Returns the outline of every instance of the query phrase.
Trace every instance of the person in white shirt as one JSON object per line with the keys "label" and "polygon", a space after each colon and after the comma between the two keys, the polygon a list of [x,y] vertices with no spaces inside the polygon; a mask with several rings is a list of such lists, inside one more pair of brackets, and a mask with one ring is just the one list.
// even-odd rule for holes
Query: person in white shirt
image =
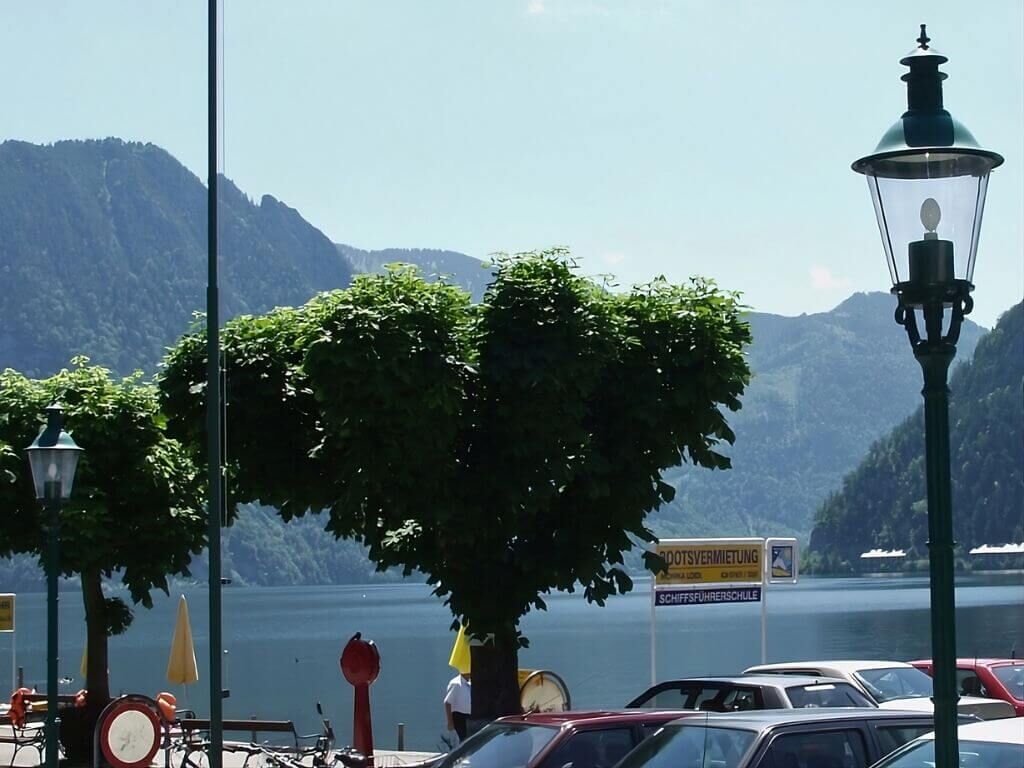
{"label": "person in white shirt", "polygon": [[467,672],[455,676],[448,684],[444,699],[447,729],[456,732],[460,742],[466,738],[468,719],[471,713],[471,675]]}

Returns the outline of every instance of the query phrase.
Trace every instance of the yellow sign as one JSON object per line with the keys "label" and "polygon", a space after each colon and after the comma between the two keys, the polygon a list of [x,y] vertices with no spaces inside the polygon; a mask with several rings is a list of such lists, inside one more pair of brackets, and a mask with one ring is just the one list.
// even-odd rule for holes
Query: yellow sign
{"label": "yellow sign", "polygon": [[0,594],[0,632],[13,632],[15,628],[15,594]]}
{"label": "yellow sign", "polygon": [[657,552],[668,564],[668,573],[657,573],[656,585],[692,585],[729,583],[736,584],[761,584],[763,579],[762,561],[764,546],[763,539],[749,539],[729,540],[725,539],[687,540],[664,540],[657,545]]}

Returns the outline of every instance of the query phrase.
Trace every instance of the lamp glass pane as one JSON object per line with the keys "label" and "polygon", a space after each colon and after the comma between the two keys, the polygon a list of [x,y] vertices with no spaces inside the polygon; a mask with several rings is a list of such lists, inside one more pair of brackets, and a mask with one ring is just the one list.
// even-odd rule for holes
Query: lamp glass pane
{"label": "lamp glass pane", "polygon": [[36,498],[42,500],[46,498],[45,487],[47,482],[55,481],[60,484],[60,498],[68,499],[72,491],[80,450],[70,449],[51,448],[49,449],[36,449],[28,451],[29,462],[32,474]]}
{"label": "lamp glass pane", "polygon": [[[868,175],[868,181],[893,283],[907,280],[908,274],[908,244],[924,239],[926,232],[934,232],[939,239],[951,241],[954,247],[955,277],[971,281],[988,178],[986,173],[981,176],[963,175],[934,178],[899,178]],[[938,211],[931,205],[932,214],[923,216],[922,209],[928,199],[936,201]]]}
{"label": "lamp glass pane", "polygon": [[77,450],[62,450],[60,453],[60,465],[61,497],[66,500],[70,497],[73,487],[78,462],[81,451]]}

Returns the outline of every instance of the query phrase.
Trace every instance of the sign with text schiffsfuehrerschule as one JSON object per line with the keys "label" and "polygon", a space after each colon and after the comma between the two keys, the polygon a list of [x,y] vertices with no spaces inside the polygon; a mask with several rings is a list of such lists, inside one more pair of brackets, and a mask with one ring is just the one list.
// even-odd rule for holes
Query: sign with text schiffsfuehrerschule
{"label": "sign with text schiffsfuehrerschule", "polygon": [[15,629],[15,594],[0,594],[0,632],[13,632]]}

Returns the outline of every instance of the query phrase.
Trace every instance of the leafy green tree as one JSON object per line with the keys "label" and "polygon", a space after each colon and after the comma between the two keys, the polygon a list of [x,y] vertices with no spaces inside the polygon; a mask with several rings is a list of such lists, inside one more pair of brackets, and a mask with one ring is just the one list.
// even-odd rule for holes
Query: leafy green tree
{"label": "leafy green tree", "polygon": [[[413,269],[395,268],[381,276],[360,276],[348,290],[323,294],[301,309],[235,319],[224,330],[227,390],[242,393],[228,409],[228,453],[234,500],[278,506],[286,518],[312,511],[325,513],[328,531],[364,542],[379,569],[395,566],[425,574],[455,614],[483,644],[473,648],[474,714],[484,717],[518,711],[517,648],[524,643],[518,621],[533,608],[545,608],[544,594],[581,587],[594,603],[632,588],[621,561],[634,542],[654,540],[644,518],[675,495],[660,473],[686,459],[699,466],[725,469],[730,461],[715,448],[734,439],[723,410],[736,410],[749,374],[743,351],[750,338],[735,297],[700,279],[678,287],[660,279],[626,293],[613,293],[575,273],[562,250],[500,258],[482,304],[472,306],[466,293],[445,283],[427,283]],[[171,432],[201,450],[205,354],[201,335],[191,335],[172,349],[160,384]]]}
{"label": "leafy green tree", "polygon": [[0,374],[0,505],[4,518],[0,531],[0,557],[24,552],[45,558],[45,514],[36,498],[22,449],[34,439],[42,423],[44,407],[57,400],[64,406],[66,427],[83,449],[72,494],[61,509],[60,574],[80,576],[87,628],[88,661],[87,666],[88,710],[95,712],[109,700],[107,637],[125,632],[132,620],[131,608],[119,597],[105,597],[102,583],[118,574],[134,603],[152,607],[151,591],[155,588],[168,592],[167,575],[188,575],[191,558],[205,547],[206,522],[201,490],[202,478],[183,447],[165,434],[156,388],[141,381],[140,374],[116,381],[105,368],[87,365],[86,358],[75,358],[72,366],[47,379],[32,380],[9,368]]}

